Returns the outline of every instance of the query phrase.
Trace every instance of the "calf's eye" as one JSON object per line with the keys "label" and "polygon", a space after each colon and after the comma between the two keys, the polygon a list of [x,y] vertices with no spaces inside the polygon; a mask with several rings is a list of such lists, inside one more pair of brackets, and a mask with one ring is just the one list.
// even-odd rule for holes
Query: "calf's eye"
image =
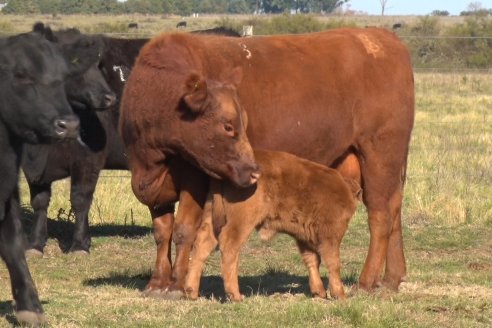
{"label": "calf's eye", "polygon": [[224,125],[224,130],[229,134],[234,134],[234,127],[231,125],[233,124],[227,123],[225,124]]}

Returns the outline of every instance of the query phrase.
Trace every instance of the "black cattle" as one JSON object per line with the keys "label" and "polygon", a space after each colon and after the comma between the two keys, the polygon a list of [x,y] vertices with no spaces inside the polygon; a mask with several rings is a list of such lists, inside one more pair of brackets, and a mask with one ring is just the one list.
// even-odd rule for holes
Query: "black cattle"
{"label": "black cattle", "polygon": [[[42,307],[25,259],[23,243],[23,235],[20,217],[19,194],[17,184],[23,143],[45,143],[57,140],[78,137],[79,120],[72,112],[66,97],[64,82],[67,76],[82,74],[97,58],[97,53],[91,45],[78,42],[62,47],[46,40],[44,36],[38,33],[27,33],[0,40],[0,154],[0,175],[2,179],[0,190],[0,255],[8,267],[17,318],[20,322],[37,325],[45,321]],[[75,62],[73,58],[84,58]]]}
{"label": "black cattle", "polygon": [[129,23],[128,26],[129,29],[138,29],[138,23]]}
{"label": "black cattle", "polygon": [[183,28],[187,27],[187,22],[183,20],[183,21],[178,22],[176,26],[176,28]]}
{"label": "black cattle", "polygon": [[203,34],[210,34],[227,36],[236,37],[241,37],[241,34],[230,28],[219,26],[221,27],[217,27],[209,29],[193,31],[190,33]]}
{"label": "black cattle", "polygon": [[[75,219],[75,224],[72,241],[68,252],[89,253],[91,242],[89,231],[88,215],[99,175],[102,169],[112,170],[129,169],[124,152],[123,144],[117,130],[119,115],[119,101],[108,110],[101,112],[73,109],[79,115],[81,128],[81,137],[87,147],[82,146],[74,142],[66,142],[55,146],[49,145],[30,147],[24,154],[22,165],[31,193],[31,202],[34,212],[34,225],[29,239],[28,252],[34,255],[42,255],[48,237],[47,224],[47,211],[51,196],[51,184],[56,181],[67,177],[71,177],[71,188],[70,199]],[[133,66],[134,60],[137,56],[141,48],[149,39],[130,39],[104,38],[105,48],[99,66],[107,82],[119,99],[122,93],[127,78]],[[204,31],[195,31],[191,33],[225,33],[226,28],[217,28]]]}
{"label": "black cattle", "polygon": [[[33,30],[46,35],[53,35],[50,40],[64,45],[71,44],[80,38],[96,44],[99,50],[99,59],[82,75],[71,77],[65,84],[68,99],[80,121],[80,133],[83,144],[73,141],[69,141],[55,145],[28,145],[23,151],[22,165],[31,193],[31,202],[36,218],[29,240],[28,251],[32,254],[38,254],[44,247],[47,233],[46,220],[46,212],[49,202],[52,181],[72,175],[72,205],[76,213],[77,223],[81,228],[76,230],[88,229],[87,216],[88,209],[84,214],[84,209],[90,206],[93,190],[88,192],[78,186],[90,184],[93,178],[96,183],[100,168],[95,172],[90,170],[95,164],[98,168],[103,157],[97,154],[106,148],[106,130],[114,131],[109,126],[104,127],[102,122],[111,121],[111,119],[101,120],[97,117],[111,117],[111,113],[104,113],[100,110],[107,109],[116,104],[116,96],[108,85],[100,69],[102,56],[105,52],[104,47],[109,46],[99,37],[82,35],[78,30],[72,29],[54,32],[40,24],[36,24]],[[74,244],[71,251],[85,250],[85,242],[77,236],[81,234],[74,235]],[[82,203],[88,197],[89,206]],[[83,178],[82,184],[78,183],[78,177]]]}
{"label": "black cattle", "polygon": [[[47,210],[50,200],[52,182],[67,177],[71,177],[71,188],[70,199],[75,218],[75,225],[72,242],[68,251],[88,253],[90,248],[91,241],[89,233],[88,215],[99,174],[102,169],[128,169],[126,158],[124,157],[123,146],[117,132],[118,112],[119,105],[116,101],[107,111],[93,111],[85,109],[73,108],[80,119],[80,135],[86,147],[74,142],[66,142],[55,145],[34,146],[27,148],[24,154],[22,165],[31,193],[31,202],[34,212],[34,224],[29,240],[29,253],[36,255],[42,254],[48,236],[47,227]],[[106,52],[102,53],[99,67],[111,89],[119,96],[122,92],[126,78],[140,49],[148,39],[126,39],[104,38]]]}

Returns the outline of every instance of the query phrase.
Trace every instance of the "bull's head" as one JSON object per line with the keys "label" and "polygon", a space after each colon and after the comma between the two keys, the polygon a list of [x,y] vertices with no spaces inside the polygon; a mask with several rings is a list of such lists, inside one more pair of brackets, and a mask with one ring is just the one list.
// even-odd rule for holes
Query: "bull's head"
{"label": "bull's head", "polygon": [[242,72],[240,68],[232,69],[231,75],[220,81],[206,79],[196,73],[191,73],[185,81],[184,92],[178,107],[181,116],[180,123],[180,142],[178,151],[187,159],[199,167],[208,174],[216,178],[225,178],[237,185],[244,187],[255,183],[259,176],[259,169],[255,161],[252,148],[246,135],[247,119],[246,113],[242,108],[237,95],[237,88],[242,78]]}

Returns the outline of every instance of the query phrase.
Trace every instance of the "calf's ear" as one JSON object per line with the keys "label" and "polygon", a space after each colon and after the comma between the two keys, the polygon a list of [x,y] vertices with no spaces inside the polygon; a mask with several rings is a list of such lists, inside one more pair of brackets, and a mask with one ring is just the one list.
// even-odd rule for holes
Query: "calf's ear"
{"label": "calf's ear", "polygon": [[188,107],[193,113],[198,114],[202,113],[204,109],[204,105],[207,97],[207,86],[206,82],[199,74],[195,73],[191,73],[189,77],[186,79],[185,86],[185,95],[183,96],[183,100]]}

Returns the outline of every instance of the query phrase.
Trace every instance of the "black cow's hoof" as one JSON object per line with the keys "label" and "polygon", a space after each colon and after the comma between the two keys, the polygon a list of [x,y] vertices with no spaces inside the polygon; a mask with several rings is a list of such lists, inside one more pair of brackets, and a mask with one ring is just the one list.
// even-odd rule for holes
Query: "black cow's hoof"
{"label": "black cow's hoof", "polygon": [[38,258],[43,257],[44,253],[38,249],[32,248],[25,251],[26,258],[27,257],[33,257]]}
{"label": "black cow's hoof", "polygon": [[38,327],[44,324],[46,324],[47,321],[45,315],[42,313],[37,313],[37,312],[22,310],[24,311],[19,311],[14,314],[16,314],[16,318],[19,323],[23,325],[27,325],[31,327]]}

